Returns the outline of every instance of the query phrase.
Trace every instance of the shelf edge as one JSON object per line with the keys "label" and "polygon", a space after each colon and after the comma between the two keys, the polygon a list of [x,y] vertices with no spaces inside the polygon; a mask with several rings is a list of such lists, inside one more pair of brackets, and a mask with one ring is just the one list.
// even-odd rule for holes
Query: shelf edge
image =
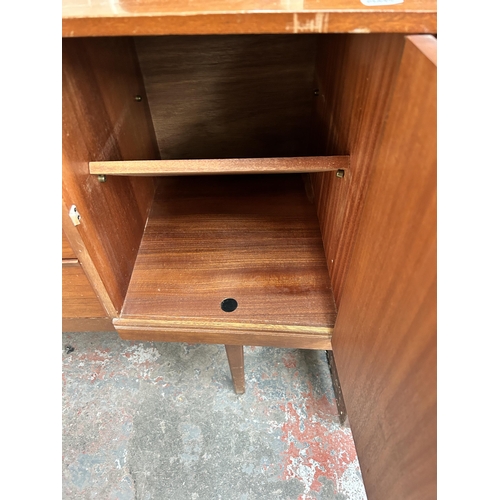
{"label": "shelf edge", "polygon": [[149,160],[89,162],[89,172],[93,175],[161,176],[176,175],[223,175],[228,174],[303,173],[322,172],[349,169],[349,155],[339,156],[286,157],[280,158],[242,158],[220,159],[172,160]]}
{"label": "shelf edge", "polygon": [[[283,325],[240,325],[251,327],[247,329],[232,329],[229,325],[217,327],[201,326],[191,326],[188,321],[184,326],[178,322],[157,321],[155,326],[151,320],[146,320],[140,323],[135,319],[133,324],[130,320],[117,318],[112,321],[115,328],[122,339],[127,340],[138,340],[158,342],[181,342],[211,344],[245,345],[324,350],[331,348],[331,336],[334,328],[320,327],[310,327],[311,333],[299,332],[294,332],[293,329],[298,327]],[[313,330],[329,330],[331,333],[318,333]],[[262,326],[268,327],[264,330],[258,330]]]}

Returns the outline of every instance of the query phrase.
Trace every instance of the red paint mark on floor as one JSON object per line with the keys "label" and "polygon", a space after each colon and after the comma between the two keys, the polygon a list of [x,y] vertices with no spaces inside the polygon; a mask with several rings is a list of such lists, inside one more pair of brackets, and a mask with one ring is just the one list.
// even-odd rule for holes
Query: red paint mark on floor
{"label": "red paint mark on floor", "polygon": [[285,367],[290,368],[296,368],[297,366],[297,361],[295,355],[291,353],[286,353],[283,357],[282,359],[285,366]]}
{"label": "red paint mark on floor", "polygon": [[325,395],[321,396],[320,398],[316,398],[313,393],[312,383],[308,382],[309,387],[309,391],[305,393],[301,393],[302,396],[307,403],[308,411],[308,415],[310,411],[315,414],[320,414],[320,416],[328,418],[332,416],[338,416],[338,409],[335,402],[331,403]]}
{"label": "red paint mark on floor", "polygon": [[89,379],[91,382],[95,382],[95,380],[103,380],[107,377],[107,373],[106,370],[100,367],[98,369],[90,374]]}
{"label": "red paint mark on floor", "polygon": [[75,357],[79,361],[102,362],[109,360],[110,357],[108,353],[109,353],[109,349],[107,350],[101,351],[85,352],[80,354]]}
{"label": "red paint mark on floor", "polygon": [[280,408],[286,413],[286,422],[281,426],[283,433],[281,439],[288,444],[287,448],[284,453],[283,480],[296,478],[304,484],[305,492],[299,499],[310,498],[307,494],[311,491],[320,492],[323,484],[318,480],[322,476],[332,481],[336,485],[349,465],[356,459],[356,452],[350,431],[343,429],[332,430],[331,419],[325,418],[328,414],[331,416],[336,414],[335,405],[329,403],[325,396],[317,399],[308,393],[304,401],[298,404],[288,403]]}
{"label": "red paint mark on floor", "polygon": [[258,386],[254,386],[254,391],[253,389],[254,396],[257,400],[262,402],[267,400],[268,399],[264,397],[264,392],[261,390],[260,390]]}

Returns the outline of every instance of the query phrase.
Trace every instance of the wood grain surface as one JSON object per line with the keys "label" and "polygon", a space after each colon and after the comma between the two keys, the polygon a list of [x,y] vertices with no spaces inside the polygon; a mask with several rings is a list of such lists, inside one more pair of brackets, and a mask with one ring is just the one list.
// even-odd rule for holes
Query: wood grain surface
{"label": "wood grain surface", "polygon": [[63,231],[75,252],[78,261],[86,275],[89,282],[104,309],[109,317],[114,318],[119,314],[112,302],[101,278],[85,246],[77,228],[68,216],[69,210],[62,199],[62,223]]}
{"label": "wood grain surface", "polygon": [[350,168],[341,179],[330,173],[311,174],[313,188],[334,295],[337,305],[342,302],[342,292],[363,205],[367,190],[367,182],[372,169],[377,145],[401,58],[404,37],[400,35],[330,35],[320,38],[316,68],[316,77],[319,94],[316,101],[314,126],[315,154],[350,155]]}
{"label": "wood grain surface", "polygon": [[358,234],[332,340],[333,351],[367,493],[369,500],[430,500],[436,498],[436,65],[419,48],[432,43],[436,49],[436,39],[415,36],[407,39],[379,151],[374,164]]}
{"label": "wood grain surface", "polygon": [[299,33],[323,33],[342,32],[365,33],[376,32],[435,33],[437,29],[436,14],[437,6],[435,0],[406,0],[400,4],[384,6],[365,6],[358,0],[193,0],[171,0],[167,2],[160,0],[63,0],[62,16],[63,20],[62,31],[64,37],[84,36],[190,34]]}
{"label": "wood grain surface", "polygon": [[62,259],[66,259],[77,258],[77,257],[71,246],[69,241],[64,232],[63,230],[62,233]]}
{"label": "wood grain surface", "polygon": [[[89,259],[103,283],[106,292],[115,310],[121,309],[154,192],[153,180],[149,178],[137,178],[115,177],[102,184],[88,172],[88,161],[158,158],[154,135],[146,98],[132,41],[127,39],[64,39],[63,44],[63,100],[62,104],[63,186],[63,203],[68,211],[74,203],[81,215],[81,224],[76,227],[89,258],[87,262],[81,261],[88,276],[93,272],[87,268]],[[144,100],[140,102],[135,101],[135,95],[144,95]],[[67,212],[62,217],[68,218]]]}
{"label": "wood grain surface", "polygon": [[111,332],[115,331],[111,318],[66,318],[62,317],[62,332]]}
{"label": "wood grain surface", "polygon": [[[168,340],[180,333],[201,343],[220,343],[238,345],[271,345],[292,346],[296,336],[301,346],[306,348],[304,340],[311,339],[311,348],[322,348],[331,336],[336,312],[332,294],[314,205],[308,201],[300,175],[267,175],[246,176],[166,177],[160,181],[141,245],[121,316],[113,324],[125,339],[126,331],[157,332],[156,340]],[[221,302],[227,298],[235,298],[238,304],[237,310],[229,313],[222,311]],[[253,343],[261,335],[260,343]]]}
{"label": "wood grain surface", "polygon": [[306,156],[310,150],[312,109],[314,97],[313,75],[317,36],[266,36],[232,36],[136,37],[135,41],[162,159],[201,159]]}
{"label": "wood grain surface", "polygon": [[152,176],[175,175],[235,174],[270,173],[301,173],[343,170],[349,168],[349,156],[319,156],[315,157],[258,158],[247,158],[204,160],[165,160],[135,161],[89,162],[89,170],[91,174],[120,175],[148,175]]}
{"label": "wood grain surface", "polygon": [[188,319],[151,320],[138,318],[131,319],[125,318],[115,318],[112,323],[122,339],[127,340],[138,340],[156,342],[187,342],[194,343],[244,345],[321,350],[331,349],[332,327],[311,327],[282,325],[235,322],[216,322],[211,319],[206,320],[202,318]]}
{"label": "wood grain surface", "polygon": [[106,313],[100,303],[78,261],[75,259],[68,263],[63,262],[62,271],[62,316],[67,318],[88,317],[107,317]]}

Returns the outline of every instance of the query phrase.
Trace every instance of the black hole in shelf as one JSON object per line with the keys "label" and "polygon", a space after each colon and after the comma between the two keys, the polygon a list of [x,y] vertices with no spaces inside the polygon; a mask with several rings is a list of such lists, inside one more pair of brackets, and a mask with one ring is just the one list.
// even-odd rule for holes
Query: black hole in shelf
{"label": "black hole in shelf", "polygon": [[221,309],[226,312],[233,312],[238,306],[238,304],[236,300],[232,298],[226,298],[228,299],[224,299],[221,303]]}

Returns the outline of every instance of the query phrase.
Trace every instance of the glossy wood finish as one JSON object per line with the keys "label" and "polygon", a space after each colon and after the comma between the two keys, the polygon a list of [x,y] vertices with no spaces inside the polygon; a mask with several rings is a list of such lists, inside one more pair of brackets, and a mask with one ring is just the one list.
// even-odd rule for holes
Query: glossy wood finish
{"label": "glossy wood finish", "polygon": [[72,248],[67,238],[64,233],[64,231],[62,231],[62,259],[68,259],[77,258],[77,257]]}
{"label": "glossy wood finish", "polygon": [[243,394],[245,391],[244,361],[243,346],[225,345],[225,347],[234,387],[236,394]]}
{"label": "glossy wood finish", "polygon": [[[88,171],[88,161],[158,158],[154,135],[146,99],[137,103],[134,98],[139,94],[145,95],[132,41],[128,39],[63,39],[63,137],[63,204],[66,210],[75,203],[81,216],[81,224],[76,227],[88,257],[87,261],[80,260],[88,275],[94,273],[87,264],[91,261],[115,311],[121,309],[154,192],[153,180],[147,178],[112,178],[106,183],[100,183]],[[62,218],[68,219],[67,211]]]}
{"label": "glossy wood finish", "polygon": [[318,327],[312,327],[305,325],[278,325],[271,323],[261,323],[237,321],[232,322],[224,321],[205,320],[201,318],[170,318],[153,320],[142,317],[136,318],[117,318],[113,319],[114,328],[118,331],[120,337],[125,340],[138,340],[156,342],[179,342],[261,346],[319,350],[331,349],[331,338],[334,328],[330,326]]}
{"label": "glossy wood finish", "polygon": [[106,313],[100,303],[78,261],[75,259],[69,262],[63,261],[62,272],[62,316],[66,318],[99,317],[107,317]]}
{"label": "glossy wood finish", "polygon": [[319,156],[315,157],[262,158],[240,159],[190,160],[174,160],[103,162],[89,162],[89,168],[90,174],[121,175],[149,175],[153,176],[174,175],[236,174],[293,173],[301,173],[343,170],[349,168],[349,156]]}
{"label": "glossy wood finish", "polygon": [[430,500],[436,498],[436,65],[419,49],[437,44],[433,37],[408,37],[379,150],[374,163],[365,205],[332,341],[334,355],[369,500]]}
{"label": "glossy wood finish", "polygon": [[69,209],[62,200],[62,223],[63,231],[75,252],[75,254],[93,289],[100,302],[110,318],[116,317],[119,314],[112,302],[101,278],[88,252],[76,227],[68,216]]}
{"label": "glossy wood finish", "polygon": [[[323,349],[331,337],[336,311],[333,299],[314,205],[307,199],[301,175],[274,175],[185,177],[168,177],[161,180],[141,245],[121,316],[113,323],[123,338],[135,338],[141,333],[143,339],[243,345],[267,345]],[[221,310],[221,301],[229,297],[237,300],[238,308],[230,314]]]}
{"label": "glossy wood finish", "polygon": [[373,32],[436,33],[436,0],[405,0],[402,4],[383,6],[365,6],[358,0],[194,0],[188,2],[184,0],[117,0],[63,0],[63,36],[144,35],[185,34],[306,33],[326,33],[339,32],[368,33]]}
{"label": "glossy wood finish", "polygon": [[62,332],[113,332],[114,330],[111,318],[66,318],[62,317]]}
{"label": "glossy wood finish", "polygon": [[[403,37],[393,34],[369,35],[365,33],[436,33],[436,1],[408,0],[396,6],[364,7],[359,0],[226,0],[117,0],[63,0],[63,37],[202,34],[287,33],[286,44],[261,44],[272,37],[251,37],[260,49],[248,52],[242,38],[207,39],[206,43],[167,36],[168,49],[142,58],[157,111],[172,103],[158,127],[164,158],[281,156],[350,154],[352,165],[341,179],[329,172],[311,175],[334,294],[341,303],[341,313],[332,342],[369,499],[425,499],[435,498],[435,294],[434,184],[430,155],[435,147],[431,114],[436,91],[426,88],[435,76],[429,59],[430,38],[413,39],[428,59],[407,48],[382,143],[380,139],[401,60]],[[154,190],[151,179],[111,179],[100,185],[88,172],[88,161],[158,159],[148,108],[148,102],[129,39],[63,41],[63,219],[70,242],[108,313],[115,316],[121,307]],[[202,320],[133,317],[116,319],[122,338],[283,346],[328,349],[333,324],[308,327],[270,322],[218,321]],[[268,221],[269,236],[260,251],[249,248],[267,268],[272,264],[291,274],[277,285],[296,280],[290,291],[296,294],[299,275],[308,274],[309,249]],[[153,239],[141,258],[154,260],[184,239],[187,260],[199,257],[198,234],[189,240],[179,224],[173,238]],[[295,262],[266,259],[264,249],[270,240],[298,252]],[[62,326],[87,325],[109,324],[108,318],[68,318]],[[83,216],[80,227],[68,227],[67,210],[75,202]],[[151,299],[151,290],[137,288],[135,299],[139,309]],[[244,254],[243,238],[254,241],[253,231],[232,231]],[[218,270],[207,273],[224,284],[226,269],[216,260]],[[310,57],[306,43],[319,43],[318,58]],[[183,291],[187,306],[199,280]],[[158,43],[154,38],[138,39],[138,47]],[[315,118],[311,140],[309,110],[313,107]],[[307,72],[315,59],[316,81]],[[159,277],[170,268],[153,269]],[[320,94],[313,98],[310,89],[320,88]],[[345,34],[319,37],[324,32]],[[190,268],[201,269],[199,259]],[[256,108],[262,100],[269,108]],[[253,123],[252,109],[259,111]],[[131,100],[141,94],[142,102]]]}
{"label": "glossy wood finish", "polygon": [[314,129],[315,154],[339,155],[350,154],[350,169],[341,180],[332,173],[311,174],[312,182],[334,296],[338,306],[342,300],[342,292],[363,205],[367,190],[367,181],[373,167],[377,144],[390,97],[392,93],[401,58],[404,36],[389,34],[385,35],[330,35],[320,38],[316,67],[319,95],[316,101]]}
{"label": "glossy wood finish", "polygon": [[311,113],[314,97],[313,75],[317,36],[265,36],[136,37],[135,41],[146,88],[157,139],[162,159],[203,159],[299,156],[307,155],[310,149],[311,129]]}

